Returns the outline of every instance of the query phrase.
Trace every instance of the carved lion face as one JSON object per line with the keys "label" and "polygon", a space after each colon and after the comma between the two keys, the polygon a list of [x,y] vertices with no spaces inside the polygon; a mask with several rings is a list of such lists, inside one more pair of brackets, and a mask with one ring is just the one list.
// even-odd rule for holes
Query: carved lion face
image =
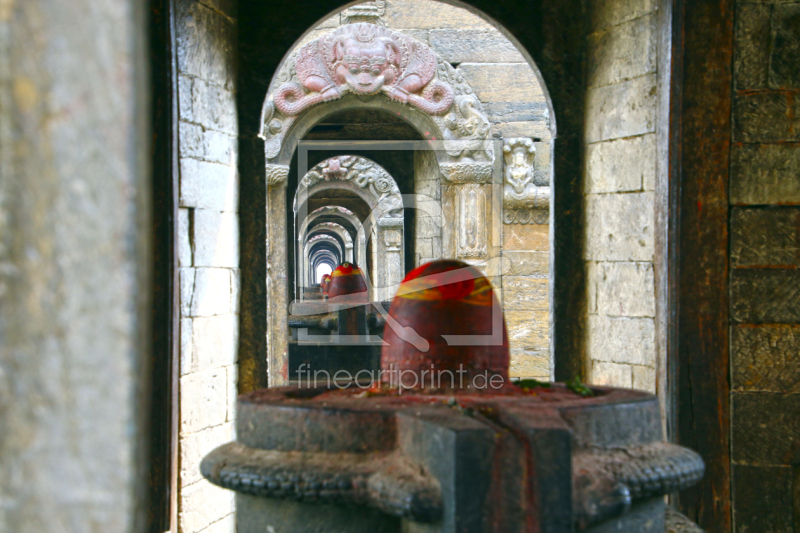
{"label": "carved lion face", "polygon": [[391,85],[395,79],[395,69],[393,63],[394,55],[392,48],[385,41],[377,39],[373,41],[364,43],[353,39],[348,39],[343,43],[341,60],[336,70],[340,82],[345,82],[355,93],[367,95],[374,94],[379,91],[385,85]]}

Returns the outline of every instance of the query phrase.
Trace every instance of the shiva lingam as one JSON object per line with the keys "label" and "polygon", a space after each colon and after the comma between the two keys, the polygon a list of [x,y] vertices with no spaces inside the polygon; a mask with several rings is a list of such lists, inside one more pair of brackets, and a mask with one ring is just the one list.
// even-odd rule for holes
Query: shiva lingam
{"label": "shiva lingam", "polygon": [[476,269],[458,261],[436,261],[411,271],[402,283],[387,315],[379,375],[355,375],[351,381],[320,381],[311,376],[293,386],[255,391],[238,397],[237,440],[214,450],[202,460],[201,473],[214,484],[236,491],[238,533],[377,533],[592,532],[664,533],[665,495],[690,487],[701,478],[705,465],[693,451],[663,441],[657,397],[633,390],[533,381],[511,382],[508,377],[509,355],[504,316],[488,280]]}

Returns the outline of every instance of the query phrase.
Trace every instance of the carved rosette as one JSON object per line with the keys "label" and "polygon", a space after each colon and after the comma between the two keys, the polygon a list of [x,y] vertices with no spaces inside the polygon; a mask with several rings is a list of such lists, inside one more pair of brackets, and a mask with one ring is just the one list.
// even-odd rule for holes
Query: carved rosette
{"label": "carved rosette", "polygon": [[[352,94],[367,98],[380,96],[413,107],[429,116],[440,130],[428,133],[432,142],[441,142],[445,153],[442,157],[455,161],[492,161],[494,156],[489,123],[482,105],[465,79],[447,62],[441,58],[427,45],[410,36],[375,24],[358,22],[344,25],[304,45],[289,56],[274,80],[262,110],[260,135],[265,141],[266,156],[268,160],[276,157],[292,124],[308,108]],[[378,1],[372,10],[378,13],[381,8]]]}
{"label": "carved rosette", "polygon": [[289,171],[289,167],[284,165],[266,164],[266,182],[268,187],[281,187],[286,185]]}
{"label": "carved rosette", "polygon": [[504,147],[504,223],[509,224],[546,224],[549,220],[550,194],[549,178],[546,172],[536,169],[535,160],[535,145],[531,138],[513,138],[506,140]]}

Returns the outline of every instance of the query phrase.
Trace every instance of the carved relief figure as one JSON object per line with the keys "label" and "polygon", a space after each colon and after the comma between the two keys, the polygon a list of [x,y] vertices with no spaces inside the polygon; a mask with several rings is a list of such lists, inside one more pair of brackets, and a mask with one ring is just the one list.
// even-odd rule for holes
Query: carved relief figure
{"label": "carved relief figure", "polygon": [[505,178],[504,193],[505,223],[533,223],[542,224],[547,222],[549,215],[550,188],[546,173],[535,170],[535,146],[532,139],[526,138],[515,138],[506,140],[503,150],[505,157]]}
{"label": "carved relief figure", "polygon": [[402,103],[408,103],[430,114],[438,114],[447,111],[453,102],[453,90],[447,85],[433,79],[436,71],[436,57],[429,47],[409,36],[394,32],[383,27],[367,23],[356,23],[346,25],[305,45],[296,56],[294,65],[299,83],[287,82],[280,86],[274,96],[275,106],[283,113],[290,116],[298,114],[309,106],[339,98],[347,92],[363,95],[372,95],[382,92],[391,98]]}

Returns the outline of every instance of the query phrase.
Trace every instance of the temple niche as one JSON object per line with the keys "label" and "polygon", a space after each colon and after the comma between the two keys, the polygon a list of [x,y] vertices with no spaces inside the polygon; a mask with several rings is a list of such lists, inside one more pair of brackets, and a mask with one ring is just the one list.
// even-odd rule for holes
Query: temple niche
{"label": "temple niche", "polygon": [[[549,186],[552,175],[551,148],[554,127],[545,90],[534,67],[502,32],[477,15],[459,7],[419,0],[365,2],[333,14],[299,40],[286,55],[272,80],[263,105],[259,137],[263,138],[268,190],[268,320],[270,384],[277,385],[291,381],[295,336],[286,323],[304,322],[291,313],[322,295],[318,266],[348,259],[361,267],[368,280],[370,302],[390,301],[401,279],[413,268],[440,257],[464,260],[489,276],[506,314],[511,352],[511,376],[544,379],[552,376],[549,324]],[[351,222],[337,216],[342,208],[351,213]]]}

